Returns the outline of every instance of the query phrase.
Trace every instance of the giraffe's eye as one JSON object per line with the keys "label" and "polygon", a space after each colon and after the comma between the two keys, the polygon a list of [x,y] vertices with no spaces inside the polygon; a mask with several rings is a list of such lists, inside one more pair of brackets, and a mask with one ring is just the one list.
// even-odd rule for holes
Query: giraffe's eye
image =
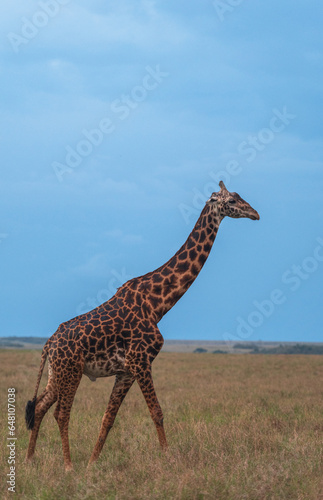
{"label": "giraffe's eye", "polygon": [[234,204],[237,202],[234,200],[229,200],[229,204]]}

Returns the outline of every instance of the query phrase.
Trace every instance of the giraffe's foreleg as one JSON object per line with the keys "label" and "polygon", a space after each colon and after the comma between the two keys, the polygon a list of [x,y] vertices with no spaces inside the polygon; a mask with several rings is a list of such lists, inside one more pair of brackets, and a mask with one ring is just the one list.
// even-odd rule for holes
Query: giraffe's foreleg
{"label": "giraffe's foreleg", "polygon": [[27,454],[26,459],[27,461],[31,460],[34,454],[37,439],[40,426],[43,418],[49,409],[55,402],[57,399],[57,391],[54,383],[52,379],[49,379],[48,383],[45,390],[43,392],[37,399],[35,409],[34,424],[31,432]]}
{"label": "giraffe's foreleg", "polygon": [[128,373],[123,375],[117,375],[115,382],[109,401],[107,408],[103,417],[100,431],[99,436],[89,461],[89,466],[98,459],[108,434],[113,425],[115,418],[120,407],[125,397],[132,385],[134,381],[134,377]]}
{"label": "giraffe's foreleg", "polygon": [[[167,442],[163,422],[163,414],[155,392],[151,370],[151,364],[161,350],[164,340],[156,324],[146,322],[144,330],[139,329],[136,327],[132,329],[130,346],[126,358],[125,365],[130,372],[136,379],[142,392],[150,412],[151,417],[155,425],[157,432],[160,444],[163,450],[167,448]],[[145,341],[142,341],[143,337]]]}

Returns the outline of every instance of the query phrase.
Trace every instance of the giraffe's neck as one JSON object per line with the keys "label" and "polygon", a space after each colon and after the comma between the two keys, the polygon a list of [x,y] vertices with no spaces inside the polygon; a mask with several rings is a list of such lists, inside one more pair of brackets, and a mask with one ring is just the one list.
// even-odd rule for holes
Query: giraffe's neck
{"label": "giraffe's neck", "polygon": [[218,231],[219,226],[223,218],[220,214],[212,210],[210,206],[206,205],[202,211],[200,216],[188,238],[184,244],[172,258],[162,266],[154,271],[143,277],[149,279],[149,296],[156,316],[158,321],[169,311],[188,289],[197,277],[203,266],[210,252]]}

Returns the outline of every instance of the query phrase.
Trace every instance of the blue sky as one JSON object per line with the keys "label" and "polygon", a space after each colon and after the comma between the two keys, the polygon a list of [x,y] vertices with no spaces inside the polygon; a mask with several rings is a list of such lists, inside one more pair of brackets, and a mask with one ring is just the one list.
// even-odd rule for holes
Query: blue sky
{"label": "blue sky", "polygon": [[23,1],[1,4],[1,141],[2,161],[0,191],[1,335],[51,336],[60,323],[107,300],[126,279],[147,273],[167,261],[187,238],[207,197],[222,177],[229,190],[237,192],[260,212],[261,221],[224,219],[206,266],[188,292],[158,325],[166,339],[322,341],[323,216],[322,111],[322,5],[313,1],[283,2],[231,1],[82,1],[64,0]]}

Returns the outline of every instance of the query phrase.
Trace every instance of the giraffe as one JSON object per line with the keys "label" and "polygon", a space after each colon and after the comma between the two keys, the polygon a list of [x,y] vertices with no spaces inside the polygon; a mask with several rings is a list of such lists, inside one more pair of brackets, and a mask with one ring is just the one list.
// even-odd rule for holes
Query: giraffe
{"label": "giraffe", "polygon": [[[219,192],[214,192],[207,201],[192,231],[183,246],[161,267],[140,277],[131,279],[118,289],[114,296],[104,303],[92,310],[61,324],[56,331],[48,340],[43,348],[34,397],[26,406],[26,423],[31,432],[27,456],[27,461],[33,457],[40,425],[44,416],[51,406],[57,401],[54,416],[58,424],[62,442],[65,470],[73,469],[70,454],[68,432],[70,413],[75,394],[83,374],[87,376],[93,381],[100,377],[115,376],[115,383],[102,422],[98,438],[89,461],[89,465],[97,460],[123,400],[134,382],[138,383],[149,409],[151,417],[155,425],[161,448],[166,450],[167,444],[163,423],[163,414],[154,389],[152,374],[152,362],[161,350],[164,341],[157,325],[163,316],[168,312],[190,287],[201,270],[210,252],[218,231],[219,226],[224,217],[259,219],[258,213],[236,193],[229,192],[221,180]],[[48,358],[48,381],[45,390],[37,397],[38,390],[47,356]]]}

